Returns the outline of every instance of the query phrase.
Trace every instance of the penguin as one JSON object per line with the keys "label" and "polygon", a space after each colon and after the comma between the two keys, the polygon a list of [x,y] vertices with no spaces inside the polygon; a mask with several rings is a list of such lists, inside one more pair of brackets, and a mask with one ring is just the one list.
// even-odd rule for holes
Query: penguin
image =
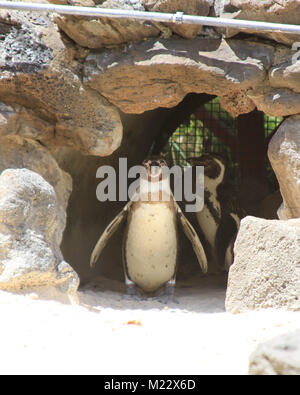
{"label": "penguin", "polygon": [[198,158],[193,158],[189,159],[189,163],[193,166],[204,166],[204,206],[202,210],[196,213],[197,222],[205,238],[209,252],[210,258],[215,264],[223,270],[228,271],[233,261],[234,256],[233,251],[234,244],[240,225],[241,212],[234,194],[227,181],[228,175],[226,160],[222,156],[215,154],[205,154]]}
{"label": "penguin", "polygon": [[140,177],[136,196],[129,201],[122,210],[105,229],[94,249],[91,256],[90,265],[94,267],[102,251],[110,238],[122,223],[126,224],[123,238],[122,257],[127,296],[140,299],[140,290],[147,296],[163,289],[163,293],[159,300],[164,302],[175,301],[174,295],[179,248],[178,243],[178,224],[182,227],[185,234],[191,243],[203,273],[207,273],[207,260],[205,252],[195,230],[186,218],[175,200],[171,191],[168,173],[163,171],[167,163],[161,159],[150,159],[144,161],[145,174]]}

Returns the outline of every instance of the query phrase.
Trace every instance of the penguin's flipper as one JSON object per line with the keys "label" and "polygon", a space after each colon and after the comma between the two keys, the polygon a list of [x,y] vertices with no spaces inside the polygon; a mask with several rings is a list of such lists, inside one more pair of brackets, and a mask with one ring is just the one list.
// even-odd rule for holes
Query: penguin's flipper
{"label": "penguin's flipper", "polygon": [[176,208],[177,214],[177,218],[179,219],[185,234],[190,241],[196,255],[201,268],[204,273],[207,273],[208,267],[206,254],[203,247],[201,242],[194,228],[191,224],[187,219],[180,208],[176,201],[174,199],[174,203]]}
{"label": "penguin's flipper", "polygon": [[121,212],[114,218],[106,228],[99,239],[92,253],[90,260],[90,267],[94,267],[102,251],[106,245],[110,237],[115,233],[118,228],[127,217],[129,208],[130,208],[133,202],[131,199],[125,206]]}

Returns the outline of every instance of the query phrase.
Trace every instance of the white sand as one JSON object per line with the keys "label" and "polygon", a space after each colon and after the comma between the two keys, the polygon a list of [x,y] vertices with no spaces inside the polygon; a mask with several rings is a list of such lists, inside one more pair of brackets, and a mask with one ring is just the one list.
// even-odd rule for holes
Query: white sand
{"label": "white sand", "polygon": [[[75,306],[47,300],[34,300],[32,296],[15,295],[5,292],[0,292],[0,374],[246,374],[248,369],[248,357],[258,343],[287,332],[300,328],[300,313],[277,311],[265,311],[236,315],[225,313],[224,308],[225,289],[220,278],[205,279],[194,278],[194,283],[179,284],[177,291],[179,305],[171,305],[167,308],[158,302],[151,300],[140,302],[122,300],[123,285],[116,282],[109,282],[99,279],[95,289],[90,285],[79,292],[80,302],[86,306]],[[131,320],[141,321],[141,326],[127,324]]]}

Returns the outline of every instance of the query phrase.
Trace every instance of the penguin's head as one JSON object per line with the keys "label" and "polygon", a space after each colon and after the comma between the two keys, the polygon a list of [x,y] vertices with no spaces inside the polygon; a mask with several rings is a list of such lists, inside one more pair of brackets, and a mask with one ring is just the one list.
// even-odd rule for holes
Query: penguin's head
{"label": "penguin's head", "polygon": [[146,168],[147,172],[148,181],[151,182],[155,182],[160,181],[164,178],[166,178],[167,171],[166,174],[163,170],[165,165],[167,167],[165,160],[158,158],[160,159],[148,159],[143,162],[143,166]]}
{"label": "penguin's head", "polygon": [[225,159],[221,156],[217,154],[205,154],[197,158],[191,158],[187,161],[193,166],[204,166],[204,174],[205,178],[209,180],[216,185],[220,185],[224,181],[226,168],[227,163]]}

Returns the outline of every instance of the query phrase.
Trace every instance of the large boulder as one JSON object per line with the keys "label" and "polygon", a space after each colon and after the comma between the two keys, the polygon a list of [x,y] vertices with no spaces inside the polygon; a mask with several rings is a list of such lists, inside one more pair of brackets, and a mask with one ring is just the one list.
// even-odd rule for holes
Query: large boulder
{"label": "large boulder", "polygon": [[272,46],[247,41],[211,39],[198,37],[193,40],[171,39],[148,40],[141,43],[129,45],[125,49],[114,49],[103,52],[91,52],[87,57],[84,64],[84,79],[85,85],[92,88],[100,93],[123,111],[129,113],[139,113],[160,107],[172,107],[179,103],[189,92],[200,93],[206,93],[220,96],[222,105],[235,116],[253,110],[255,106],[251,99],[247,96],[247,92],[256,87],[264,85],[266,78],[266,70],[272,63],[274,56],[274,50]]}
{"label": "large boulder", "polygon": [[43,287],[48,290],[55,287],[61,291],[74,295],[79,284],[78,276],[70,266],[64,261],[60,248],[66,223],[66,212],[69,199],[72,189],[72,180],[69,174],[61,170],[56,161],[43,145],[53,139],[54,130],[51,125],[35,116],[33,112],[17,105],[11,106],[0,103],[0,187],[1,191],[0,208],[0,289],[14,291],[24,290]]}
{"label": "large boulder", "polygon": [[290,117],[283,122],[269,143],[268,155],[279,182],[281,194],[283,198],[283,204],[279,212],[280,219],[299,218],[300,216],[300,115]]}
{"label": "large boulder", "polygon": [[26,168],[41,175],[48,183],[54,187],[56,194],[57,204],[57,208],[59,215],[59,219],[61,226],[57,228],[57,243],[60,244],[62,237],[62,233],[66,223],[66,210],[72,189],[72,180],[69,174],[61,170],[54,158],[51,155],[48,150],[39,143],[19,136],[0,137],[0,173],[6,169],[15,169]]}
{"label": "large boulder", "polygon": [[76,292],[79,282],[78,276],[73,270],[63,259],[59,246],[63,229],[59,208],[60,204],[54,189],[45,179],[38,174],[27,169],[7,169],[0,175],[0,188],[1,192],[0,201],[0,290],[18,291],[47,286],[56,287],[61,291],[72,294]]}
{"label": "large boulder", "polygon": [[234,248],[234,262],[229,271],[228,285],[226,297],[226,308],[228,312],[236,313],[269,308],[278,308],[295,311],[300,311],[300,219],[293,219],[286,221],[261,219],[253,217],[246,217],[241,221],[241,225]]}
{"label": "large boulder", "polygon": [[249,361],[249,374],[254,375],[300,375],[300,330],[292,333],[288,333],[277,337],[267,342],[260,344],[257,348],[251,355]]}
{"label": "large boulder", "polygon": [[[122,137],[122,126],[118,111],[97,92],[82,84],[81,77],[82,61],[86,55],[84,51],[75,47],[70,41],[61,36],[50,15],[35,13],[22,13],[0,10],[0,30],[1,36],[0,59],[0,101],[13,105],[18,104],[33,111],[35,115],[52,126],[55,130],[55,141],[54,146],[68,146],[80,151],[84,154],[104,156],[112,153],[119,147]],[[43,141],[44,128],[41,128],[39,141]]]}

